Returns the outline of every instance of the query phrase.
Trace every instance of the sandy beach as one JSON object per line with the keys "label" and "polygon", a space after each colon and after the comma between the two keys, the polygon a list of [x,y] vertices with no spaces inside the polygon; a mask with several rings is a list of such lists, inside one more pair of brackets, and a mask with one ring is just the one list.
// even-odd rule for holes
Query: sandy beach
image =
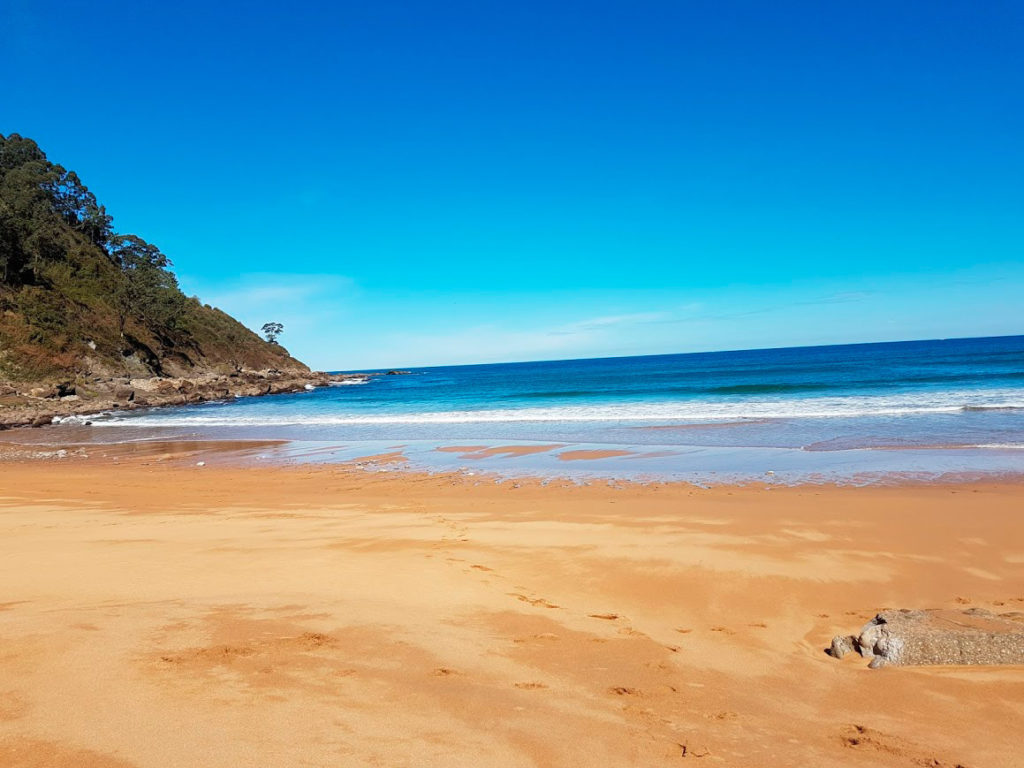
{"label": "sandy beach", "polygon": [[742,768],[1024,768],[1024,266],[1022,2],[885,4],[440,2],[1,3],[0,110],[0,768],[647,768],[682,764]]}
{"label": "sandy beach", "polygon": [[335,466],[261,468],[187,464],[140,455],[59,462],[4,462],[0,473],[0,765],[90,768],[194,766],[566,766],[663,765],[691,759],[722,765],[1020,766],[1024,695],[1024,667],[870,669],[855,655],[838,662],[822,653],[833,635],[855,630],[883,607],[981,607],[1000,612],[1024,610],[1024,490],[1019,484],[787,488],[541,483],[364,471]]}

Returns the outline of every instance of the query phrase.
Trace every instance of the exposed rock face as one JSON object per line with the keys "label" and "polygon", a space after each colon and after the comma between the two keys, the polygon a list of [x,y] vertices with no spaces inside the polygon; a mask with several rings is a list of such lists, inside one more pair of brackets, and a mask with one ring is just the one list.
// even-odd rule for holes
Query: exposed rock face
{"label": "exposed rock face", "polygon": [[884,610],[862,628],[858,636],[835,636],[827,653],[839,659],[852,650],[857,650],[863,657],[871,659],[870,667],[877,668],[886,665],[969,665],[1024,664],[1024,613],[1017,612],[999,615],[979,609],[961,610]]}
{"label": "exposed rock face", "polygon": [[0,429],[22,426],[42,427],[67,416],[80,416],[112,410],[197,403],[234,397],[267,395],[302,391],[348,380],[350,376],[318,372],[264,370],[235,372],[229,375],[208,374],[189,378],[169,378],[161,377],[121,379],[97,378],[83,379],[44,389],[36,388],[21,392],[12,387],[10,392],[0,393]]}

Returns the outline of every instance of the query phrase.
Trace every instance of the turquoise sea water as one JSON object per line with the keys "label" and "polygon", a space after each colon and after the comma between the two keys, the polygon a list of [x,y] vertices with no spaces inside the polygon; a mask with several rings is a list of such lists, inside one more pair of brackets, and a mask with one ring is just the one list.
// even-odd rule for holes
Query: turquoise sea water
{"label": "turquoise sea water", "polygon": [[[94,420],[97,434],[203,438],[282,438],[318,448],[317,455],[344,457],[401,444],[414,463],[432,466],[467,465],[459,455],[435,450],[440,445],[560,444],[566,447],[517,458],[492,459],[472,464],[482,470],[691,477],[760,475],[770,471],[786,476],[851,477],[876,473],[934,474],[1024,472],[1024,336],[414,369],[409,375],[372,377],[367,383],[333,387],[297,394],[111,415]],[[612,461],[559,462],[559,451],[579,448],[630,450],[630,457]]]}

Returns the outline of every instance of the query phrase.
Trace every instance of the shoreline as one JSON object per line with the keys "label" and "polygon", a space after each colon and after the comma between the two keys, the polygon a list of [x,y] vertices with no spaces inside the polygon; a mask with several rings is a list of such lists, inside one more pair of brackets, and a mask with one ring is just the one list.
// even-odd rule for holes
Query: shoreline
{"label": "shoreline", "polygon": [[567,481],[582,484],[606,482],[645,484],[662,483],[707,487],[758,485],[769,487],[806,486],[860,487],[1024,481],[1024,453],[1018,449],[937,447],[890,449],[879,448],[830,451],[796,449],[699,447],[493,440],[470,443],[457,440],[308,440],[214,432],[206,434],[171,429],[102,427],[63,424],[43,430],[25,429],[10,431],[0,438],[0,461],[33,458],[73,460],[99,455],[109,458],[163,455],[166,461],[179,452],[195,459],[240,466],[350,466],[368,472],[391,471],[429,475],[454,475],[496,481],[535,479],[547,482]]}
{"label": "shoreline", "polygon": [[44,427],[55,423],[54,419],[94,416],[113,411],[129,411],[144,408],[164,408],[213,402],[235,398],[295,393],[339,383],[366,380],[375,374],[334,374],[316,371],[241,371],[228,374],[204,374],[192,377],[104,378],[86,384],[42,385],[27,384],[20,387],[11,382],[0,382],[0,431],[22,427]]}
{"label": "shoreline", "polygon": [[10,766],[154,768],[168,764],[228,768],[262,755],[278,766],[343,764],[523,766],[645,765],[701,756],[711,764],[1015,766],[1018,756],[1024,667],[901,667],[870,671],[858,656],[835,661],[823,652],[833,636],[850,632],[884,608],[982,609],[1000,613],[1024,611],[1024,534],[1018,521],[1024,489],[1020,483],[891,486],[694,487],[681,484],[577,483],[528,479],[500,482],[465,475],[363,470],[347,465],[238,466],[211,459],[202,467],[180,456],[160,462],[151,455],[63,462],[0,462],[0,631],[5,649],[0,668],[0,754]]}

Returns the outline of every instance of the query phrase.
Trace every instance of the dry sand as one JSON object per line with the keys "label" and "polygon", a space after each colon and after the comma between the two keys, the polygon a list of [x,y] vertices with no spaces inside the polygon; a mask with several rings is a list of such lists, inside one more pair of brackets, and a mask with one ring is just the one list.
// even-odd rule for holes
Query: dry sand
{"label": "dry sand", "polygon": [[653,766],[689,761],[734,766],[1019,766],[1024,764],[1024,667],[866,669],[861,659],[834,660],[822,653],[832,636],[862,625],[881,607],[984,607],[997,611],[1024,610],[1024,486],[1012,485],[843,488],[694,488],[686,486],[548,486],[526,481],[477,484],[454,477],[362,472],[339,467],[251,468],[176,466],[140,457],[0,465],[0,765],[93,768],[200,766]]}

